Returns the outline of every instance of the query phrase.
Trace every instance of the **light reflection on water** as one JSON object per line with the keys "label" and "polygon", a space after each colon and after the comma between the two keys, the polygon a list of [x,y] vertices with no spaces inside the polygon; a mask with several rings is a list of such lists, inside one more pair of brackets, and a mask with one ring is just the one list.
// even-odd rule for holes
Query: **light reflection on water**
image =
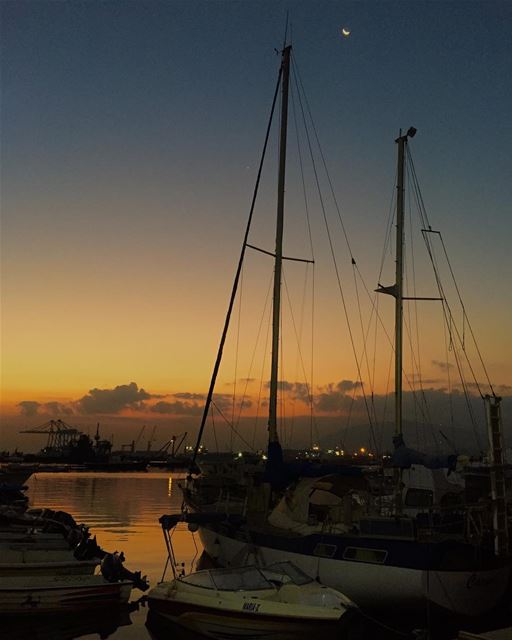
{"label": "light reflection on water", "polygon": [[[180,512],[182,499],[178,483],[185,476],[161,472],[135,473],[45,473],[37,474],[28,480],[30,508],[47,508],[66,511],[72,515],[77,522],[87,524],[101,547],[108,551],[124,551],[126,559],[125,566],[132,571],[139,570],[146,574],[152,587],[161,579],[167,553],[158,519],[163,514]],[[71,626],[67,635],[59,633],[40,634],[32,628],[26,637],[22,630],[7,637],[16,639],[57,638],[112,638],[116,640],[145,640],[151,637],[145,626],[146,607],[131,613],[127,624],[126,615],[115,632],[104,626],[92,632],[89,626],[75,636]],[[199,556],[202,550],[198,536],[193,536],[185,527],[179,527],[173,537],[174,548],[178,562],[185,562],[188,570],[193,559]],[[136,599],[143,594],[135,589],[131,599]],[[66,623],[61,619],[60,627]]]}

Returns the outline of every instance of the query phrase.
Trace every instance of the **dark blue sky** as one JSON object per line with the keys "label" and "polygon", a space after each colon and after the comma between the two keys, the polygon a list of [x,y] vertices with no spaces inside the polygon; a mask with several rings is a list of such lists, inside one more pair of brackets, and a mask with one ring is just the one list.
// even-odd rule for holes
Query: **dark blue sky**
{"label": "dark blue sky", "polygon": [[[52,343],[56,352],[76,344],[59,314],[40,329],[18,319],[52,314],[51,309],[73,308],[78,329],[96,328],[87,345],[104,340],[105,326],[120,327],[119,353],[138,330],[140,317],[129,324],[123,311],[134,306],[162,318],[148,332],[164,340],[170,331],[193,330],[213,345],[223,311],[243,229],[279,63],[274,49],[282,45],[286,11],[290,15],[293,49],[357,255],[365,274],[375,278],[395,171],[395,138],[400,127],[416,126],[419,133],[411,144],[433,224],[443,228],[471,305],[491,335],[487,342],[500,381],[512,383],[510,370],[512,191],[510,152],[512,148],[512,3],[507,1],[357,1],[244,1],[88,2],[2,1],[1,9],[1,90],[2,268],[5,297],[3,342],[10,345],[4,364],[9,389],[21,389],[26,372],[28,389],[45,369],[46,348]],[[153,370],[135,361],[107,377],[93,379],[100,365],[73,351],[85,370],[74,388],[137,382],[149,386],[137,372]],[[199,299],[212,304],[215,321],[207,330],[196,312]],[[205,283],[205,272],[224,282],[217,290]],[[155,302],[171,299],[180,310],[155,308]],[[209,352],[204,363],[198,347],[198,367],[209,371]],[[47,388],[61,385],[57,369]],[[352,30],[349,38],[340,37],[341,26]],[[156,386],[169,376],[162,370]],[[27,367],[19,365],[23,350]]]}

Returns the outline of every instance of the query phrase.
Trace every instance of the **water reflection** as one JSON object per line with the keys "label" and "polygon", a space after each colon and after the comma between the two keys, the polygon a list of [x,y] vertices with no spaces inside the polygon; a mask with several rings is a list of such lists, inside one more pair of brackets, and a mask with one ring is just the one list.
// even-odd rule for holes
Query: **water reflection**
{"label": "water reflection", "polygon": [[6,617],[2,621],[1,637],[11,640],[70,640],[93,634],[102,639],[112,636],[119,628],[131,625],[130,613],[133,609],[133,604],[126,607],[95,611],[93,616],[90,612],[83,612],[76,614],[67,614],[59,616],[52,614],[18,617]]}
{"label": "water reflection", "polygon": [[164,622],[157,616],[153,615],[151,611],[148,611],[146,622],[146,626],[152,640],[169,640],[170,637],[174,640],[204,640],[205,636],[193,632],[185,629],[178,624],[174,624],[169,621]]}
{"label": "water reflection", "polygon": [[[108,551],[124,551],[126,558],[125,566],[131,570],[140,570],[148,576],[151,586],[156,585],[162,578],[167,552],[158,519],[163,514],[175,513],[181,511],[182,497],[178,484],[184,476],[162,472],[140,473],[42,473],[34,476],[28,481],[30,507],[68,511],[79,522],[87,524],[101,547]],[[139,606],[137,611],[119,613],[110,611],[108,616],[97,615],[81,617],[73,616],[71,620],[55,616],[36,624],[31,619],[25,627],[19,620],[12,624],[5,636],[9,640],[56,640],[81,637],[93,639],[110,637],[114,640],[147,640],[150,636],[145,624],[147,608]],[[202,550],[198,536],[191,533],[181,524],[174,533],[173,544],[178,561],[184,563],[188,572],[193,560],[199,557]],[[133,599],[139,598],[141,593],[134,590]],[[2,626],[0,637],[4,637]]]}

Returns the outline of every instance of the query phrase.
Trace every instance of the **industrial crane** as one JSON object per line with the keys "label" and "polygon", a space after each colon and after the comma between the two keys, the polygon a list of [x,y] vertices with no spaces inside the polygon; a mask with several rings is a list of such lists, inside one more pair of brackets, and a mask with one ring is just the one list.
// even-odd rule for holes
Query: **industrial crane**
{"label": "industrial crane", "polygon": [[59,419],[54,421],[53,419],[33,429],[27,429],[20,431],[20,433],[43,434],[47,434],[48,437],[47,442],[46,449],[58,450],[62,450],[77,441],[82,432]]}

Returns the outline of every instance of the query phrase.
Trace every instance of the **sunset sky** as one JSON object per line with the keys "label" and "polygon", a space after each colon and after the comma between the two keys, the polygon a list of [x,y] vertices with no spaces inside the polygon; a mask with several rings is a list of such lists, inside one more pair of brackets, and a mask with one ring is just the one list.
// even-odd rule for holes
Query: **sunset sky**
{"label": "sunset sky", "polygon": [[[142,424],[159,424],[161,441],[174,429],[196,430],[215,357],[247,217],[276,79],[287,10],[294,53],[355,259],[370,292],[376,289],[396,169],[394,141],[400,128],[417,127],[418,133],[410,145],[430,222],[443,236],[478,344],[497,394],[512,396],[512,174],[511,3],[504,1],[384,2],[270,1],[60,2],[2,0],[1,9],[1,408],[0,447],[36,448],[44,443],[18,437],[18,429],[58,417],[86,429],[100,421],[107,432],[137,433]],[[286,411],[305,416],[304,390],[298,383],[312,370],[318,413],[332,420],[345,414],[357,381],[374,375],[357,369],[332,267],[319,204],[312,197],[310,214],[316,238],[314,335],[311,328],[311,296],[303,310],[304,363],[286,352],[281,377],[292,400]],[[228,413],[235,379],[238,394],[248,388],[244,416],[257,411],[260,377],[263,381],[262,414],[268,370],[259,354],[249,368],[273,265],[252,252],[245,271],[240,318],[248,323],[231,337],[217,389],[217,406]],[[434,325],[441,313],[430,307],[422,329],[422,376],[433,397],[446,389],[445,333]],[[287,255],[309,258],[303,213],[294,214],[300,207],[302,186],[293,160],[295,135],[291,130],[285,230]],[[273,251],[276,173],[274,135],[252,240],[264,249]],[[336,247],[349,312],[358,310],[349,254],[341,235]],[[389,392],[388,355],[376,358],[373,390],[384,399]],[[285,265],[290,295],[302,292],[307,266]],[[283,323],[283,333],[293,334],[301,302]],[[392,299],[380,299],[384,322],[392,321]],[[363,355],[361,323],[355,313],[356,353]],[[431,279],[418,286],[418,295],[435,295]],[[266,354],[266,315],[258,348]],[[392,284],[392,258],[387,269],[380,284]]]}

